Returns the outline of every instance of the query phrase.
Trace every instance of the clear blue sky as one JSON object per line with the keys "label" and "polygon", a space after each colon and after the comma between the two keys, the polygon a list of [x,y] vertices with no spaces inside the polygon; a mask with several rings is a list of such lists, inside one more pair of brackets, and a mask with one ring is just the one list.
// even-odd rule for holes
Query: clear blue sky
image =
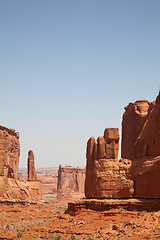
{"label": "clear blue sky", "polygon": [[139,99],[146,99],[153,101],[158,94],[160,83],[160,0],[154,0],[52,0],[29,0],[25,1],[17,0],[0,0],[0,99],[1,105],[0,124],[20,132],[21,153],[20,160],[20,167],[26,167],[27,151],[33,149],[37,167],[51,167],[61,165],[85,166],[85,159],[86,143],[90,136],[98,137],[103,134],[105,127],[120,127],[123,112],[126,105]]}

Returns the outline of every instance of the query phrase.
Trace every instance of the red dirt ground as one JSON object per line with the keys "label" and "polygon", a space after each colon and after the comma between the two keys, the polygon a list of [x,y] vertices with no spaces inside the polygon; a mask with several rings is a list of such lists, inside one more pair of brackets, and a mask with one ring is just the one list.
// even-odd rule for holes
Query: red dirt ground
{"label": "red dirt ground", "polygon": [[111,210],[103,212],[98,212],[90,210],[83,210],[77,213],[73,216],[64,213],[67,206],[67,201],[61,201],[53,200],[53,201],[37,204],[29,204],[23,205],[19,203],[11,204],[0,203],[0,239],[4,239],[8,240],[17,239],[29,240],[38,239],[44,239],[48,240],[55,239],[57,240],[62,239],[89,239],[87,240],[96,239],[128,239],[160,239],[160,211],[150,212],[127,211],[121,208],[122,209]]}

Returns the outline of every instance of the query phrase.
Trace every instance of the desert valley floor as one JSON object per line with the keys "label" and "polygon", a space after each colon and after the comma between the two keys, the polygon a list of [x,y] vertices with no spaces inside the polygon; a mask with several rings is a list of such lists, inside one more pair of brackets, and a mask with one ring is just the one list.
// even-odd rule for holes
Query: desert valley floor
{"label": "desert valley floor", "polygon": [[160,211],[151,212],[141,211],[127,211],[122,208],[116,209],[110,209],[110,210],[101,212],[89,210],[82,210],[71,215],[64,213],[67,208],[67,201],[59,201],[55,199],[48,202],[43,201],[43,202],[36,204],[32,203],[8,203],[10,202],[1,203],[0,222],[0,239],[12,240],[17,239],[29,240],[38,239],[44,239],[48,240],[55,239],[89,239],[87,240],[96,239],[151,239],[160,239]]}

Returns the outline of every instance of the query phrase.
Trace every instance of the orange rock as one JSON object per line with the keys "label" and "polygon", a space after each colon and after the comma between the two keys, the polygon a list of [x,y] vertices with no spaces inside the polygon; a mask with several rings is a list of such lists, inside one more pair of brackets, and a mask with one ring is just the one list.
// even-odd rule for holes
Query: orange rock
{"label": "orange rock", "polygon": [[[131,161],[119,161],[116,159],[118,155],[119,135],[118,128],[106,128],[104,133],[104,137],[98,137],[97,142],[93,137],[88,140],[86,157],[87,157],[86,171],[85,190],[85,194],[87,198],[127,198],[132,197],[134,190],[133,185],[133,181],[129,179],[129,170],[131,165]],[[94,157],[97,156],[97,159]],[[97,153],[94,152],[97,151]]]}
{"label": "orange rock", "polygon": [[0,176],[3,176],[12,178],[17,179],[18,175],[18,168],[19,162],[20,148],[19,137],[19,133],[15,132],[15,130],[6,128],[7,127],[1,126],[0,127]]}
{"label": "orange rock", "polygon": [[68,166],[62,167],[60,164],[59,167],[58,174],[57,193],[57,197],[60,199],[78,199],[84,197],[84,191],[85,173],[86,172],[85,168],[74,167]]}
{"label": "orange rock", "polygon": [[11,199],[25,200],[27,201],[34,200],[38,200],[42,198],[41,190],[40,187],[40,183],[35,180],[37,180],[34,165],[34,158],[33,154],[30,155],[29,172],[29,179],[33,181],[31,182],[26,182],[18,180],[18,169],[19,161],[20,149],[19,134],[17,131],[16,133],[14,129],[9,129],[5,127],[1,126],[0,127],[0,197],[3,197]]}
{"label": "orange rock", "polygon": [[148,114],[151,109],[153,105],[146,100],[140,100],[133,103],[128,103],[130,104],[126,107],[125,108],[125,113],[123,114],[122,129],[122,136],[121,153],[121,157],[124,158],[130,159],[134,159],[135,152],[134,151],[134,146],[137,140],[148,117]]}
{"label": "orange rock", "polygon": [[34,155],[32,150],[29,150],[28,155],[28,181],[37,181],[36,171],[35,168],[34,159]]}

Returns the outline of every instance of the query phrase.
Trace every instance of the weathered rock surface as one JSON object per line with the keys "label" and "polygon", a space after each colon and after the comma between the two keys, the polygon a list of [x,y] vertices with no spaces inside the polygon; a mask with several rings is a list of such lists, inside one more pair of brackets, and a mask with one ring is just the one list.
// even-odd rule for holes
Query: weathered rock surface
{"label": "weathered rock surface", "polygon": [[121,156],[122,158],[133,159],[135,158],[135,151],[134,146],[137,140],[137,139],[141,133],[145,123],[148,118],[149,113],[150,113],[153,108],[155,103],[148,102],[147,100],[140,100],[133,103],[128,103],[130,104],[126,107],[125,108],[125,113],[123,114],[122,129],[122,137],[121,152]]}
{"label": "weathered rock surface", "polygon": [[134,182],[134,196],[144,198],[160,198],[160,178],[159,174],[160,170],[160,92],[155,101],[151,103],[145,100],[135,102],[128,105],[125,112],[123,116],[122,129],[122,158],[126,157],[132,160],[130,171],[130,177]]}
{"label": "weathered rock surface", "polygon": [[86,157],[87,157],[86,173],[85,188],[85,196],[88,198],[95,198],[99,199],[106,198],[128,198],[133,196],[134,189],[133,186],[133,182],[130,178],[129,174],[129,170],[131,165],[131,160],[117,160],[118,153],[119,139],[119,134],[117,128],[106,128],[104,133],[104,137],[98,137],[97,140],[92,137],[88,140]]}
{"label": "weathered rock surface", "polygon": [[3,197],[11,199],[16,199],[28,201],[33,200],[38,200],[42,199],[42,194],[40,186],[40,182],[36,181],[28,181],[26,182],[21,180],[9,178],[6,181],[6,190],[3,196]]}
{"label": "weathered rock surface", "polygon": [[16,133],[14,129],[9,129],[5,127],[1,126],[0,127],[0,176],[3,176],[11,178],[17,179],[18,175],[18,167],[19,163],[20,147],[19,138],[19,134],[17,131]]}
{"label": "weathered rock surface", "polygon": [[132,165],[130,169],[130,173],[131,177],[134,181],[134,197],[143,198],[160,198],[160,156],[156,157],[147,157],[136,160],[132,160]]}
{"label": "weathered rock surface", "polygon": [[136,141],[134,146],[135,156],[136,160],[138,158],[149,156],[159,156],[160,154],[160,94],[159,94],[156,100],[156,104],[155,104],[153,109],[149,113],[146,121],[139,136],[138,135],[137,141]]}
{"label": "weathered rock surface", "polygon": [[[3,197],[13,199],[22,199],[27,201],[30,200],[38,200],[42,198],[42,196],[40,188],[40,183],[35,179],[31,182],[26,182],[18,180],[18,170],[19,160],[20,150],[19,133],[15,132],[15,130],[6,128],[7,127],[0,126],[0,197]],[[34,171],[34,176],[36,176],[35,173]],[[30,176],[32,176],[31,173]]]}
{"label": "weathered rock surface", "polygon": [[[57,194],[57,188],[58,172],[58,168],[56,167],[54,168],[37,168],[36,174],[38,179],[40,183],[43,199],[46,201],[56,198]],[[25,169],[19,169],[18,178],[25,181],[27,180],[27,170]]]}
{"label": "weathered rock surface", "polygon": [[28,155],[28,181],[37,181],[37,177],[35,168],[34,159],[34,155],[32,150],[29,150]]}
{"label": "weathered rock surface", "polygon": [[57,192],[57,197],[60,198],[68,199],[72,198],[72,199],[85,197],[84,196],[84,185],[86,173],[86,169],[84,168],[78,168],[80,167],[75,168],[70,166],[61,167],[63,166],[59,165],[58,175]]}

